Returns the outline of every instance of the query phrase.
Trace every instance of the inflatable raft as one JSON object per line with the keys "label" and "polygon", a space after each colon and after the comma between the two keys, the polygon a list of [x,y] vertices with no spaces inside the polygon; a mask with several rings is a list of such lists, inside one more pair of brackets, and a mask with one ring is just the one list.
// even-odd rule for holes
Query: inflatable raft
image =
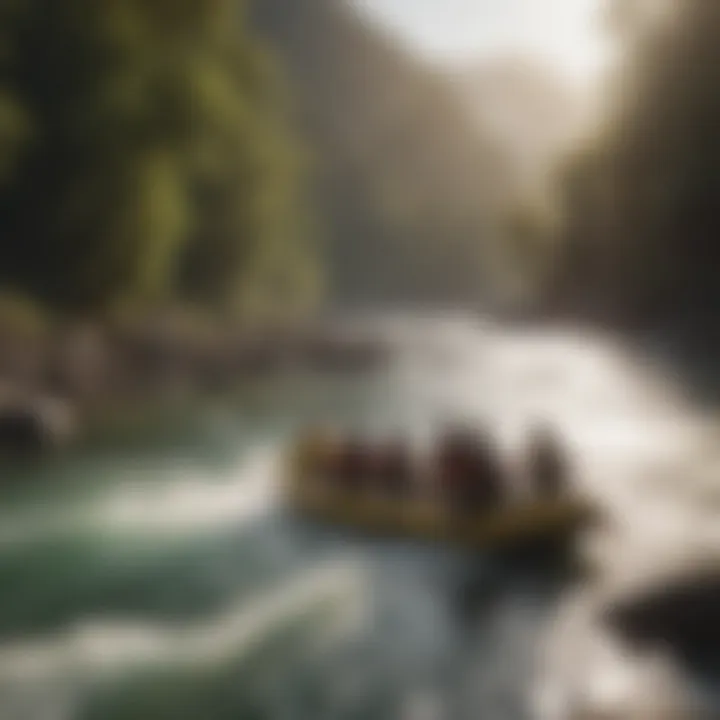
{"label": "inflatable raft", "polygon": [[532,499],[510,502],[491,510],[486,510],[462,518],[449,512],[441,503],[428,499],[397,500],[376,495],[349,493],[339,489],[329,489],[326,483],[318,483],[314,477],[303,470],[301,464],[290,467],[287,477],[286,498],[291,510],[313,520],[371,534],[454,544],[481,552],[510,551],[518,548],[572,541],[578,532],[589,526],[597,517],[596,509],[588,500],[571,494],[554,499]]}

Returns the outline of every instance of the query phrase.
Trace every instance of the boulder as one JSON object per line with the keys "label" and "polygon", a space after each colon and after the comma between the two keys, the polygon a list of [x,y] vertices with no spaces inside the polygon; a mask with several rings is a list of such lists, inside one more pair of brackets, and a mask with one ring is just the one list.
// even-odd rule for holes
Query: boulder
{"label": "boulder", "polygon": [[658,578],[608,602],[604,614],[604,621],[628,643],[643,647],[665,647],[684,657],[720,656],[720,561],[695,567],[689,566],[681,572]]}
{"label": "boulder", "polygon": [[39,401],[14,402],[0,407],[0,451],[3,455],[20,456],[34,455],[65,446],[77,433],[77,419],[71,407],[65,403],[46,399]]}

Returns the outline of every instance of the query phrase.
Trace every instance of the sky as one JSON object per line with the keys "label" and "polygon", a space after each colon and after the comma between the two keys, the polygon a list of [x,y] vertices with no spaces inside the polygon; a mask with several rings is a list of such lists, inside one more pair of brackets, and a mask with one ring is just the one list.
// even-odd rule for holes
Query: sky
{"label": "sky", "polygon": [[571,82],[583,85],[593,81],[605,65],[609,51],[598,26],[598,17],[604,0],[355,0],[363,9],[401,35],[404,40],[432,59],[444,62],[471,62],[485,58],[519,54],[536,56]]}

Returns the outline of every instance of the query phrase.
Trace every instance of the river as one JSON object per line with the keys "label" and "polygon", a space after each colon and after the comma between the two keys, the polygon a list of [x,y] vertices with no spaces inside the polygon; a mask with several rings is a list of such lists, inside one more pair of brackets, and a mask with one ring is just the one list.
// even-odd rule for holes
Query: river
{"label": "river", "polygon": [[[460,321],[398,326],[400,354],[391,368],[364,378],[295,376],[252,388],[232,405],[202,407],[173,426],[4,472],[0,522],[0,720],[217,720],[247,718],[286,720],[490,718],[497,720],[570,717],[562,700],[597,673],[592,649],[582,656],[586,623],[567,631],[566,605],[584,594],[560,576],[509,572],[482,559],[446,549],[365,540],[302,525],[283,510],[277,483],[282,448],[295,429],[308,422],[329,419],[373,430],[403,428],[421,437],[449,417],[490,418],[509,454],[521,442],[524,423],[535,417],[552,417],[564,430],[582,484],[611,510],[615,527],[588,549],[610,577],[653,564],[649,560],[679,545],[718,547],[716,521],[720,491],[712,476],[720,454],[715,448],[716,419],[693,409],[671,377],[606,340],[569,333],[514,332]],[[463,601],[470,579],[475,592],[472,605]]]}

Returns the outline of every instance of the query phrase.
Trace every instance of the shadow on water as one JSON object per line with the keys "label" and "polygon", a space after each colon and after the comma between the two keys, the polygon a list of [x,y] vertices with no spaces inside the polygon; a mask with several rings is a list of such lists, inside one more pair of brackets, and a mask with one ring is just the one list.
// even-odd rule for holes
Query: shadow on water
{"label": "shadow on water", "polygon": [[468,567],[451,591],[450,597],[458,623],[466,623],[470,626],[496,603],[502,603],[505,597],[515,595],[533,597],[550,604],[555,597],[587,579],[589,570],[576,554],[575,549],[564,544],[550,544],[533,548],[522,548],[512,552],[500,554],[476,567],[468,560]]}

